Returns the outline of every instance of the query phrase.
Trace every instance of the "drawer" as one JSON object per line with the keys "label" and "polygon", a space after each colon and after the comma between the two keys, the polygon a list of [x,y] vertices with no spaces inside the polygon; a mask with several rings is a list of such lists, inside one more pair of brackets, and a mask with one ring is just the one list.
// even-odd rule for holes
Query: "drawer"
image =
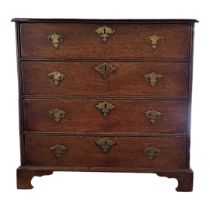
{"label": "drawer", "polygon": [[174,59],[188,59],[190,50],[190,40],[191,28],[190,24],[112,24],[108,24],[99,22],[98,24],[59,23],[22,23],[20,26],[21,56],[25,57],[46,58],[125,58],[152,58],[157,59],[161,58]]}
{"label": "drawer", "polygon": [[96,132],[100,131],[131,132],[170,132],[185,133],[187,129],[188,109],[187,110],[188,104],[186,100],[145,100],[111,99],[104,99],[99,99],[32,99],[24,99],[24,124],[25,130],[35,131],[64,132]]}
{"label": "drawer", "polygon": [[74,96],[136,96],[186,96],[188,93],[188,63],[179,63],[129,62],[33,62],[27,61],[21,63],[23,82],[23,93],[29,95]]}
{"label": "drawer", "polygon": [[87,136],[66,136],[26,135],[25,140],[25,153],[27,164],[35,166],[56,166],[60,167],[64,166],[75,167],[114,167],[121,168],[119,167],[138,168],[185,168],[186,146],[186,142],[185,138],[177,137],[113,137],[93,136],[95,137]]}

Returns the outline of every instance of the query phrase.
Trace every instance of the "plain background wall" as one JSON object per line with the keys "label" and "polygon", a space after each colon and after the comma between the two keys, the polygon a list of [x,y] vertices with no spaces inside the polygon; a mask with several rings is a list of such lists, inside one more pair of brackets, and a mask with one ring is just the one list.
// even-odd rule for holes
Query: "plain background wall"
{"label": "plain background wall", "polygon": [[[43,209],[50,209],[54,210],[67,209],[81,210],[88,209],[94,210],[121,209],[131,210],[148,209],[192,209],[210,209],[209,197],[210,193],[210,141],[209,132],[210,128],[209,124],[210,102],[209,98],[210,82],[210,66],[209,62],[210,58],[210,45],[209,41],[210,37],[210,16],[208,0],[201,0],[197,1],[193,0],[178,0],[174,1],[164,0],[151,0],[147,1],[133,0],[126,1],[108,0],[104,1],[100,0],[77,0],[73,1],[69,0],[20,0],[16,1],[8,0],[2,0],[0,8],[0,81],[0,135],[0,196],[0,208],[5,210],[10,209],[34,210]],[[195,18],[200,21],[195,28],[194,72],[193,93],[192,122],[191,165],[195,173],[194,184],[194,191],[191,193],[178,193],[174,190],[178,182],[174,179],[161,178],[153,174],[99,173],[57,172],[50,176],[44,176],[41,178],[34,178],[32,182],[35,187],[33,190],[16,190],[16,178],[15,171],[19,164],[18,114],[18,94],[16,68],[15,32],[14,23],[9,22],[12,17],[57,18]]]}

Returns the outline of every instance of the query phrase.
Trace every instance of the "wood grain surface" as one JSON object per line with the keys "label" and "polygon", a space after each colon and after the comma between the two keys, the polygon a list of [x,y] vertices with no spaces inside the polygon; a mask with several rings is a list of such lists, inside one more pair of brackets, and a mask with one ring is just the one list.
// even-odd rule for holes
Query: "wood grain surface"
{"label": "wood grain surface", "polygon": [[[24,120],[25,130],[34,131],[47,131],[51,132],[60,131],[66,132],[70,131],[97,132],[113,132],[111,131],[120,132],[122,131],[127,132],[158,132],[185,133],[187,128],[187,101],[183,100],[129,100],[111,99],[107,101],[116,107],[105,117],[103,116],[100,110],[96,108],[96,105],[105,100],[103,99],[83,99],[79,100],[51,99],[26,99],[24,102]],[[66,111],[65,117],[61,121],[57,123],[49,117],[49,110],[55,109],[55,108]],[[162,113],[161,118],[156,123],[152,124],[146,116],[145,112],[150,110],[155,110]]]}
{"label": "wood grain surface", "polygon": [[[32,189],[31,180],[34,176],[50,175],[54,171],[92,171],[135,172],[149,172],[177,179],[178,183],[177,191],[191,191],[193,184],[193,173],[190,167],[190,114],[192,82],[193,32],[194,20],[101,20],[49,19],[13,19],[16,23],[18,70],[19,92],[21,165],[17,170],[17,189]],[[110,64],[117,69],[108,75],[107,79],[103,79],[94,67],[104,63]],[[105,25],[116,31],[104,42],[95,30],[99,27]],[[116,143],[108,152],[103,152],[95,142],[105,137]],[[114,104],[114,108],[105,118],[96,105],[105,101]],[[55,32],[63,36],[63,41],[58,48],[53,47],[47,37]],[[163,76],[153,88],[145,79],[144,75],[154,72]],[[162,36],[163,41],[155,50],[144,39],[153,35]],[[59,122],[55,122],[49,114],[49,110],[58,109],[65,111],[65,116]],[[48,75],[56,70],[65,75],[64,79],[56,86]],[[154,124],[148,119],[145,112],[152,110],[162,113],[159,119]],[[144,151],[147,147],[154,147],[159,149],[160,153],[152,160],[148,158]],[[54,145],[62,145],[66,147],[65,153],[59,159],[51,149]]]}
{"label": "wood grain surface", "polygon": [[[156,96],[154,97],[163,96],[188,96],[188,76],[189,68],[188,63],[170,63],[138,62],[93,62],[34,62],[26,61],[21,63],[21,69],[23,77],[23,93],[27,95],[57,96]],[[98,71],[95,70],[95,67],[104,63],[109,64],[116,68],[115,71],[109,74],[107,79],[103,79]],[[149,83],[145,81],[144,75],[150,74],[150,73],[154,72],[163,76],[156,84],[154,87]],[[65,78],[61,81],[59,85],[55,86],[53,80],[48,75],[49,73],[57,71],[65,75]]]}
{"label": "wood grain surface", "polygon": [[[80,136],[56,136],[28,135],[25,137],[26,159],[28,164],[32,166],[56,166],[101,167],[121,167],[140,168],[138,167],[147,168],[185,168],[185,157],[186,143],[185,138],[159,137],[107,137],[111,140],[116,143],[106,154],[94,143],[104,136],[93,137],[87,136],[86,137]],[[153,146],[161,150],[160,154],[151,161],[145,153],[143,149]],[[50,149],[50,147],[59,144],[66,146],[67,150],[60,158],[57,158],[54,153]]]}
{"label": "wood grain surface", "polygon": [[[100,23],[96,24],[46,23],[37,23],[33,24],[29,23],[23,23],[20,25],[21,41],[21,56],[25,57],[56,58],[126,58],[130,57],[135,58],[143,57],[148,58],[162,58],[175,59],[180,58],[185,59],[189,58],[190,48],[190,24],[113,24],[108,24],[108,26],[114,29],[115,33],[111,34],[107,41],[103,42],[100,37],[94,30],[102,25]],[[156,34],[164,38],[162,45],[157,49],[155,50],[145,43],[145,38],[154,34]],[[60,45],[59,49],[56,49],[48,42],[47,37],[54,33],[61,34],[64,38],[64,42]]]}

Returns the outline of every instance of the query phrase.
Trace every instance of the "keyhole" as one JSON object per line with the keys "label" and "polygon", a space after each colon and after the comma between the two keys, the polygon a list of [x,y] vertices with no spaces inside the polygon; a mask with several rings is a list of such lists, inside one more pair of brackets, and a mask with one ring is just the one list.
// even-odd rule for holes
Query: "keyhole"
{"label": "keyhole", "polygon": [[104,27],[104,34],[106,34],[106,29]]}

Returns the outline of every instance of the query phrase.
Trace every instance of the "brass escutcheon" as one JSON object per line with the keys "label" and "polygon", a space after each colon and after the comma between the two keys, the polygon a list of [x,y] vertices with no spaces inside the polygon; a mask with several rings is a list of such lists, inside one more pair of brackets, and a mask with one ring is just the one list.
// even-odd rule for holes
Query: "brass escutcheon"
{"label": "brass escutcheon", "polygon": [[95,30],[96,33],[101,37],[102,41],[106,42],[109,36],[115,32],[115,30],[105,25],[100,27],[99,27],[96,29]]}
{"label": "brass escutcheon", "polygon": [[49,115],[54,121],[58,123],[58,121],[59,123],[61,119],[64,118],[64,117],[66,113],[66,111],[55,108],[56,109],[49,110]]}
{"label": "brass escutcheon", "polygon": [[103,64],[100,64],[96,66],[95,65],[95,70],[99,72],[103,80],[104,78],[104,80],[107,79],[110,74],[111,73],[115,71],[116,69],[116,67],[115,67],[110,64],[106,63],[101,63]]}
{"label": "brass escutcheon", "polygon": [[150,160],[152,160],[157,156],[160,154],[161,150],[152,146],[153,147],[149,147],[144,149],[144,153],[147,155]]}
{"label": "brass escutcheon", "polygon": [[145,81],[148,81],[146,82],[150,83],[150,85],[154,87],[156,84],[157,86],[158,81],[163,77],[163,75],[155,73],[156,72],[152,72],[152,73],[144,75]]}
{"label": "brass escutcheon", "polygon": [[53,81],[55,86],[58,86],[60,83],[65,77],[65,75],[57,71],[55,71],[48,74],[48,75]]}
{"label": "brass escutcheon", "polygon": [[54,33],[50,35],[47,37],[49,43],[51,43],[54,48],[58,49],[60,44],[62,44],[64,40],[64,37],[60,34]]}
{"label": "brass escutcheon", "polygon": [[57,158],[61,158],[64,154],[66,152],[67,148],[66,146],[59,144],[58,144],[51,146],[50,149],[54,154],[56,157]]}
{"label": "brass escutcheon", "polygon": [[145,113],[146,117],[149,119],[152,124],[153,124],[158,120],[159,120],[162,114],[162,113],[155,110],[150,110],[146,112]]}
{"label": "brass escutcheon", "polygon": [[145,40],[148,45],[152,47],[151,48],[155,50],[158,49],[158,48],[162,43],[164,40],[164,38],[163,37],[156,34],[153,34],[153,35],[146,37]]}
{"label": "brass escutcheon", "polygon": [[97,145],[98,145],[103,152],[106,153],[110,150],[112,146],[116,145],[116,142],[113,141],[107,138],[102,138],[104,139],[100,139],[95,142],[96,144]]}
{"label": "brass escutcheon", "polygon": [[97,108],[100,110],[104,117],[106,117],[110,111],[111,111],[116,107],[110,103],[106,101],[105,101],[103,102],[102,102],[96,105],[96,109]]}

